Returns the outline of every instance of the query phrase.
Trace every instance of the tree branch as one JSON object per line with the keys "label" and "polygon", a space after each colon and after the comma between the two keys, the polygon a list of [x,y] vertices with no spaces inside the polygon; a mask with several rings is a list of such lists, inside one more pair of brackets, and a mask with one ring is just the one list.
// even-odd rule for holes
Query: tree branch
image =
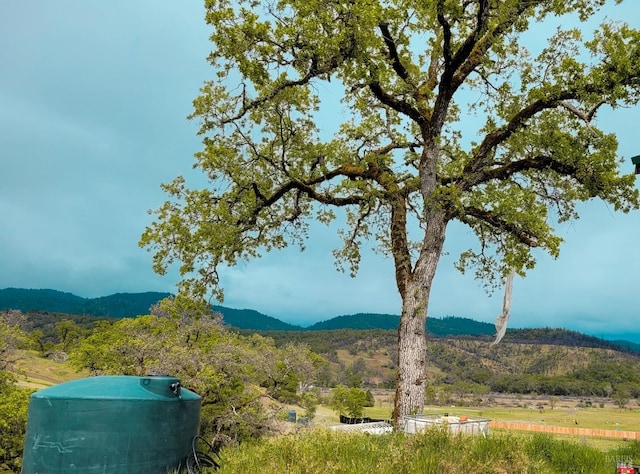
{"label": "tree branch", "polygon": [[538,247],[539,245],[536,239],[529,234],[529,233],[512,223],[508,222],[489,211],[473,207],[464,207],[464,215],[459,215],[458,217],[461,221],[470,225],[471,223],[464,217],[471,216],[484,222],[494,228],[506,231],[514,236],[524,244],[530,247]]}
{"label": "tree branch", "polygon": [[580,110],[575,106],[568,101],[564,101],[560,102],[560,105],[572,113],[585,122],[585,123],[590,129],[594,129],[591,125],[591,121],[599,108],[607,102],[602,100],[589,111]]}
{"label": "tree branch", "polygon": [[411,85],[409,74],[400,59],[394,39],[392,37],[387,23],[382,23],[378,25],[387,48],[389,57],[392,62],[392,66],[397,75],[406,83]]}
{"label": "tree branch", "polygon": [[575,92],[569,91],[564,91],[559,93],[556,97],[551,97],[535,101],[515,114],[508,123],[501,127],[486,135],[484,139],[475,152],[473,157],[465,167],[463,171],[462,178],[467,183],[462,186],[466,189],[477,180],[472,178],[473,174],[478,172],[484,163],[486,158],[497,146],[505,141],[515,132],[525,126],[527,120],[543,110],[556,107],[562,101],[576,97]]}
{"label": "tree branch", "polygon": [[477,14],[476,27],[471,35],[466,39],[464,44],[456,53],[452,63],[455,73],[452,77],[452,81],[456,89],[480,63],[493,44],[494,39],[505,33],[524,13],[525,10],[533,6],[532,0],[521,0],[512,12],[505,15],[505,19],[499,23],[491,30],[488,29],[491,8],[488,4],[488,0],[479,0],[479,6]]}
{"label": "tree branch", "polygon": [[275,97],[283,91],[291,88],[306,85],[314,78],[331,73],[335,69],[339,66],[340,61],[352,55],[354,47],[351,43],[348,47],[344,47],[340,49],[341,56],[332,58],[324,64],[320,65],[318,57],[315,53],[310,59],[310,65],[305,75],[297,80],[286,80],[276,85],[270,92],[263,96],[250,101],[246,100],[246,92],[243,87],[242,100],[242,106],[236,115],[225,119],[221,121],[221,125],[228,124],[238,120],[244,116],[249,112],[259,107]]}
{"label": "tree branch", "polygon": [[[478,0],[478,10],[476,16],[476,25],[473,31],[466,39],[460,48],[456,52],[450,62],[451,75],[466,61],[468,61],[472,52],[476,47],[480,39],[487,29],[490,10],[488,3],[488,0]],[[483,54],[476,54],[477,58],[473,67],[478,64]],[[490,41],[489,43],[483,51],[483,53],[487,50],[491,43]]]}
{"label": "tree branch", "polygon": [[[566,176],[575,176],[577,171],[575,166],[563,163],[550,156],[544,155],[537,156],[523,159],[511,162],[498,167],[480,171],[471,176],[466,176],[464,189],[468,189],[482,183],[493,180],[504,180],[516,174],[528,170],[538,170],[549,169]],[[442,184],[446,185],[456,181],[460,178],[442,179]]]}
{"label": "tree branch", "polygon": [[493,44],[494,39],[505,33],[524,12],[528,8],[538,0],[520,0],[512,12],[505,14],[505,18],[489,31],[489,24],[492,8],[489,4],[489,0],[478,0],[478,10],[476,14],[476,24],[474,29],[453,56],[451,56],[450,27],[442,11],[444,2],[441,0],[438,5],[438,20],[443,28],[443,56],[445,68],[440,81],[441,90],[435,102],[433,117],[431,122],[432,134],[437,135],[445,119],[449,104],[452,96],[469,75],[481,62]]}
{"label": "tree branch", "polygon": [[424,116],[420,112],[405,101],[396,98],[390,95],[383,90],[379,82],[375,81],[368,84],[369,88],[374,95],[380,102],[398,112],[412,119],[421,126],[425,124],[426,120]]}
{"label": "tree branch", "polygon": [[443,56],[445,67],[449,67],[451,63],[452,58],[451,51],[451,29],[450,25],[448,21],[444,15],[444,0],[439,0],[437,7],[437,19],[442,27],[443,31]]}

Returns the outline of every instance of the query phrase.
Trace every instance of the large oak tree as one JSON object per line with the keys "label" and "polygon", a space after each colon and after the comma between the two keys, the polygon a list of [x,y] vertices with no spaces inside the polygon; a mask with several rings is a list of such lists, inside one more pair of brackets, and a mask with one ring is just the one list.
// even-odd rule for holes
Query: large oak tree
{"label": "large oak tree", "polygon": [[170,199],[155,212],[156,220],[146,230],[140,242],[154,252],[154,269],[160,273],[179,260],[183,291],[222,298],[218,269],[294,243],[304,247],[311,220],[340,223],[342,246],[333,252],[339,265],[358,271],[361,243],[376,239],[382,252],[394,260],[396,284],[403,303],[398,331],[398,371],[394,418],[420,411],[424,403],[426,350],[425,325],[431,285],[442,253],[448,224],[455,220],[467,225],[478,237],[478,246],[462,254],[458,265],[495,284],[512,271],[522,275],[535,264],[534,247],[557,256],[561,239],[554,234],[553,224],[577,218],[575,203],[598,197],[622,212],[639,207],[633,176],[620,173],[616,137],[598,130],[597,115],[601,108],[637,104],[640,88],[640,33],[623,24],[606,23],[586,39],[578,29],[556,29],[535,55],[521,44],[523,32],[539,27],[538,40],[546,33],[540,22],[554,16],[572,15],[586,21],[607,0],[206,0],[206,20],[212,29],[214,80],[205,83],[194,105],[204,146],[195,163],[210,181],[206,189],[189,189],[181,176],[163,187]]}

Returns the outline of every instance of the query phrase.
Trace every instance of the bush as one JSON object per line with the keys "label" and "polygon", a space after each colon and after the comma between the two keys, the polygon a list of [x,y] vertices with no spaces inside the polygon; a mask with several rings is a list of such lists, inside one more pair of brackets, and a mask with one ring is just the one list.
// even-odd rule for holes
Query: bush
{"label": "bush", "polygon": [[16,387],[14,378],[9,374],[4,372],[0,372],[0,471],[8,470],[12,472],[18,472],[20,471],[26,428],[30,392]]}

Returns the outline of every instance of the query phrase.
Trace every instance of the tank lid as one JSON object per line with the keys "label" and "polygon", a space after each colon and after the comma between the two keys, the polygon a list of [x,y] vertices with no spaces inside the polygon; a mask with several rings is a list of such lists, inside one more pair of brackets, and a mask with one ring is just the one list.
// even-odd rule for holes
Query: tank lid
{"label": "tank lid", "polygon": [[30,396],[35,398],[70,399],[99,399],[103,400],[114,399],[156,400],[163,399],[200,400],[200,396],[180,386],[180,380],[172,376],[147,376],[143,377],[133,376],[97,376],[74,380],[43,389]]}

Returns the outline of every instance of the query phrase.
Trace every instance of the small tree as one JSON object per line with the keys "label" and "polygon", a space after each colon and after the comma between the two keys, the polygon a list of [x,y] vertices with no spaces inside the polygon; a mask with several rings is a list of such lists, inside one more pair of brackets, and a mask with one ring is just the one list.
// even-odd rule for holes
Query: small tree
{"label": "small tree", "polygon": [[20,357],[18,350],[27,348],[33,343],[19,325],[22,318],[21,314],[17,313],[19,317],[16,316],[16,312],[5,312],[0,314],[0,371],[11,370]]}
{"label": "small tree", "polygon": [[347,387],[343,385],[340,385],[332,389],[331,408],[339,414],[346,414],[351,417],[362,417],[363,413],[363,409],[367,402],[366,393],[361,389],[354,387]]}
{"label": "small tree", "polygon": [[[176,300],[167,300],[153,310],[163,316],[148,315],[122,319],[112,324],[101,324],[71,352],[70,361],[79,368],[89,368],[93,374],[111,374],[144,375],[155,373],[163,373],[177,376],[184,386],[196,392],[202,399],[202,434],[218,434],[234,439],[244,439],[261,435],[270,428],[270,414],[263,402],[264,391],[260,387],[270,369],[276,370],[277,388],[296,398],[297,377],[292,371],[281,369],[286,354],[275,347],[273,340],[259,336],[243,337],[223,327],[219,318],[207,308],[191,304],[180,298]],[[263,353],[273,356],[264,360]]]}
{"label": "small tree", "polygon": [[365,393],[365,402],[364,406],[367,407],[374,407],[375,405],[375,398],[373,394],[369,389]]}
{"label": "small tree", "polygon": [[30,391],[25,390],[16,386],[14,377],[6,372],[0,371],[0,472],[20,472],[26,429]]}
{"label": "small tree", "polygon": [[319,401],[316,392],[308,391],[303,393],[300,398],[301,405],[305,410],[304,416],[310,420],[314,418],[316,414],[317,408]]}
{"label": "small tree", "polygon": [[60,350],[68,352],[76,345],[80,342],[83,337],[86,336],[86,331],[84,330],[74,322],[67,319],[63,319],[55,324],[54,328]]}
{"label": "small tree", "polygon": [[[140,244],[154,249],[154,270],[163,274],[172,262],[181,261],[181,290],[222,299],[218,268],[293,244],[304,247],[311,221],[329,224],[338,218],[343,245],[334,251],[338,268],[357,273],[363,243],[376,239],[380,251],[394,260],[396,285],[402,300],[398,340],[398,367],[394,416],[398,418],[423,409],[426,383],[426,347],[425,324],[432,285],[450,222],[459,221],[477,235],[479,245],[462,253],[457,268],[471,270],[491,287],[513,272],[522,275],[535,266],[534,247],[558,257],[561,238],[554,234],[553,224],[577,218],[575,203],[598,197],[622,212],[638,208],[638,190],[634,188],[634,175],[620,175],[616,137],[598,130],[595,120],[600,109],[638,103],[640,85],[640,33],[624,24],[605,24],[587,41],[578,29],[558,29],[535,57],[519,41],[521,34],[549,17],[573,14],[584,22],[608,0],[426,0],[419,2],[360,0],[345,2],[334,0],[205,0],[207,22],[213,28],[210,61],[215,69],[215,80],[205,83],[194,105],[204,145],[196,164],[210,180],[210,188],[190,190],[181,176],[162,187],[171,198],[155,212],[157,219],[144,233]],[[342,99],[343,109],[337,109],[327,94]]]}
{"label": "small tree", "polygon": [[613,398],[614,402],[620,409],[624,409],[627,405],[629,403],[630,397],[628,390],[624,387],[619,387],[613,394]]}

